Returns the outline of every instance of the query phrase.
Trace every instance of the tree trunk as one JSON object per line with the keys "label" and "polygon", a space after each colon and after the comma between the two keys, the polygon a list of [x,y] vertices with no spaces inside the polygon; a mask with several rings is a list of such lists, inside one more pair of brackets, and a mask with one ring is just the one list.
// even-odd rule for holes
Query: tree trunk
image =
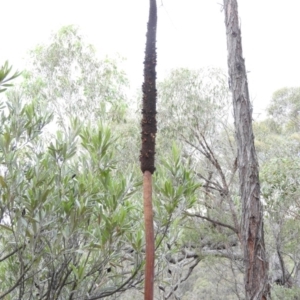
{"label": "tree trunk", "polygon": [[247,300],[266,299],[269,293],[268,272],[268,265],[266,257],[264,241],[263,220],[263,208],[260,199],[260,189],[258,163],[254,143],[254,139],[252,127],[252,110],[249,97],[247,77],[242,51],[241,34],[239,24],[237,0],[224,0],[225,21],[227,38],[228,61],[229,77],[229,83],[233,98],[234,117],[238,152],[238,165],[240,186],[240,190],[242,205],[242,220],[241,224],[242,244],[244,259],[244,271],[245,294]]}

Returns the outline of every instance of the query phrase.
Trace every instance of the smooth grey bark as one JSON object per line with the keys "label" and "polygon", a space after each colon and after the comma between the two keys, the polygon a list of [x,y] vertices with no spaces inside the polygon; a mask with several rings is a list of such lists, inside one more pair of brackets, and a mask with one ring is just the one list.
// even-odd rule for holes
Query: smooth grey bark
{"label": "smooth grey bark", "polygon": [[224,0],[225,22],[226,27],[228,58],[229,83],[232,94],[237,145],[238,149],[238,165],[242,211],[241,231],[245,273],[244,277],[245,289],[245,295],[247,300],[262,299],[267,299],[269,293],[268,272],[268,263],[266,257],[264,241],[263,216],[263,208],[260,199],[260,188],[258,163],[254,143],[254,138],[252,126],[252,109],[249,97],[247,77],[244,58],[242,52],[241,31],[239,25],[237,0]]}

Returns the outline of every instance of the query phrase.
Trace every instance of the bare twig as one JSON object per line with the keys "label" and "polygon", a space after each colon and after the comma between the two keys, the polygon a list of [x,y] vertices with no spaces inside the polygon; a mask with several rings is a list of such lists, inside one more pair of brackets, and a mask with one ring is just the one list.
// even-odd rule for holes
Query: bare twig
{"label": "bare twig", "polygon": [[185,213],[187,216],[196,217],[206,220],[214,224],[230,229],[237,234],[238,234],[238,230],[234,227],[230,225],[214,220],[208,217],[206,217],[196,213],[190,213],[186,211],[185,212]]}

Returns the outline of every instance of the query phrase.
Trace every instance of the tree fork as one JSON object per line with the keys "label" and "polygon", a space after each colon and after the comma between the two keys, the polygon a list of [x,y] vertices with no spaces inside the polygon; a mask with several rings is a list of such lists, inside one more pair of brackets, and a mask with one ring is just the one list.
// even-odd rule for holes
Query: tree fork
{"label": "tree fork", "polygon": [[244,278],[246,300],[266,300],[269,294],[270,287],[268,281],[268,265],[265,251],[263,221],[263,208],[260,199],[260,189],[258,163],[254,142],[254,138],[252,126],[252,110],[249,95],[247,77],[244,58],[242,52],[241,30],[239,26],[238,9],[237,0],[224,0],[225,21],[227,40],[228,59],[229,81],[233,99],[234,118],[238,151],[238,164],[242,210],[242,218],[241,231],[245,273]]}
{"label": "tree fork", "polygon": [[143,173],[143,187],[144,209],[145,230],[146,240],[146,254],[145,277],[144,300],[153,300],[154,270],[155,249],[154,238],[153,217],[152,198],[152,175],[155,170],[155,141],[157,128],[156,123],[156,99],[157,95],[156,84],[156,38],[157,16],[157,9],[156,0],[150,0],[150,4],[149,17],[147,27],[147,34],[144,67],[144,82],[142,87],[143,95],[142,117],[141,126],[142,130],[141,134],[142,146],[140,155],[141,169]]}

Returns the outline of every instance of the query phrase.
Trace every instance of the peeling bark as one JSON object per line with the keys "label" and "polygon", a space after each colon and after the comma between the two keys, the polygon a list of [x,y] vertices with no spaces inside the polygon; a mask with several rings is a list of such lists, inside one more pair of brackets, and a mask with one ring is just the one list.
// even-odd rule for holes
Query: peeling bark
{"label": "peeling bark", "polygon": [[242,207],[242,221],[241,228],[245,273],[245,278],[244,276],[246,297],[247,300],[262,299],[266,299],[269,293],[268,272],[268,265],[265,252],[263,222],[263,208],[260,199],[260,189],[258,163],[254,143],[254,137],[252,127],[252,110],[249,97],[247,77],[244,58],[242,52],[241,32],[239,24],[237,0],[224,0],[225,21],[227,38],[228,62],[230,88],[232,93],[237,144],[238,148],[238,166]]}

